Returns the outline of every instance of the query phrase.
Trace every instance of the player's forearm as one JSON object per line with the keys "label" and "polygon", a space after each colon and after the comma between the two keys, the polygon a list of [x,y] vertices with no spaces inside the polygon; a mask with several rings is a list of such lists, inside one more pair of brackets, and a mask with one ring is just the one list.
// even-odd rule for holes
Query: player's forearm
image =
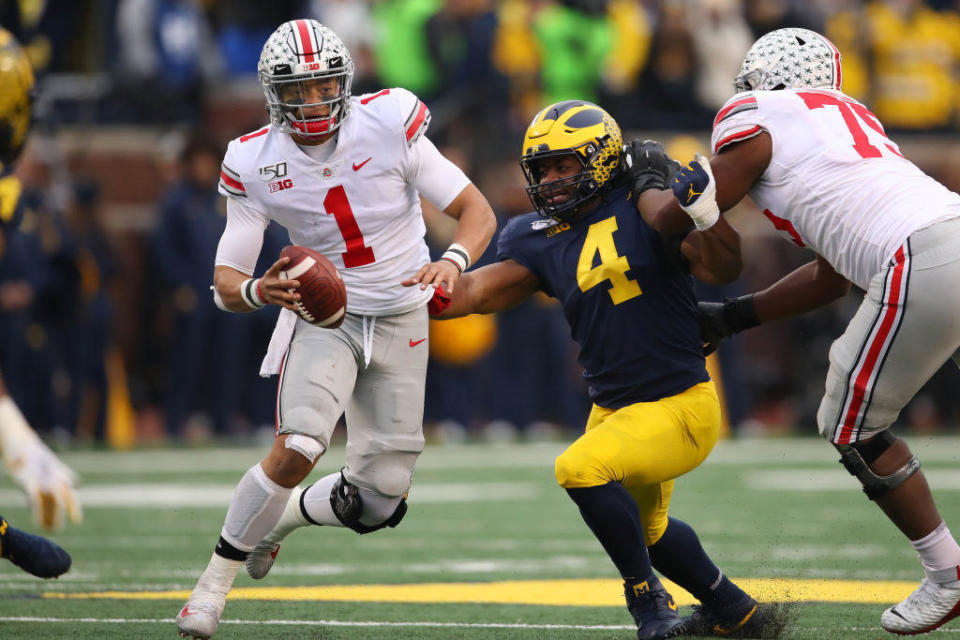
{"label": "player's forearm", "polygon": [[668,190],[648,189],[641,194],[638,200],[638,208],[641,216],[648,225],[662,235],[666,235],[684,233],[692,228],[693,224],[690,218],[680,207],[672,192]]}
{"label": "player's forearm", "polygon": [[691,272],[700,279],[711,284],[725,284],[736,280],[741,273],[743,264],[740,248],[740,237],[736,230],[722,218],[708,230],[701,232],[694,231],[690,235],[696,235],[698,242],[698,258],[696,262],[691,261]]}
{"label": "player's forearm", "polygon": [[850,285],[848,281],[838,274],[822,260],[815,260],[800,267],[777,282],[754,296],[754,304],[758,320],[762,323],[803,314],[826,305],[843,296],[849,291]]}
{"label": "player's forearm", "polygon": [[485,198],[477,191],[478,198],[472,198],[463,209],[457,229],[453,236],[453,242],[463,246],[470,254],[471,263],[476,262],[487,248],[494,233],[497,229],[497,219]]}
{"label": "player's forearm", "polygon": [[476,307],[475,294],[476,296],[475,278],[473,273],[464,273],[457,281],[457,285],[454,292],[450,295],[451,299],[450,304],[439,314],[431,317],[442,320],[457,318],[476,313]]}
{"label": "player's forearm", "polygon": [[221,301],[223,307],[232,312],[248,312],[256,309],[245,301],[241,286],[251,277],[231,267],[221,266],[216,266],[214,276],[214,288]]}

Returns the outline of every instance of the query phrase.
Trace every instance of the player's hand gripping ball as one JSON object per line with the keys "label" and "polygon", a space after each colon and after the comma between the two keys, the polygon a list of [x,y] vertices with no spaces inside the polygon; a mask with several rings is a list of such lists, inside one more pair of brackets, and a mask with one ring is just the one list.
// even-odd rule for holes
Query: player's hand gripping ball
{"label": "player's hand gripping ball", "polygon": [[333,329],[340,326],[345,316],[346,302],[346,290],[342,278],[334,265],[319,252],[303,246],[289,245],[282,250],[281,257],[291,258],[284,270],[279,274],[282,279],[299,280],[300,286],[295,290],[302,297],[297,303],[297,313],[306,321],[316,326]]}

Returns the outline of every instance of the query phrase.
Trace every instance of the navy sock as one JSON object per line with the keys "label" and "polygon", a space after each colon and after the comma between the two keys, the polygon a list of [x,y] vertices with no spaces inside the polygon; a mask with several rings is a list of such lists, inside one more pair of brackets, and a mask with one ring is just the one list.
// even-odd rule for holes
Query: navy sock
{"label": "navy sock", "polygon": [[685,522],[669,517],[667,527],[661,538],[647,549],[653,566],[662,574],[692,594],[703,603],[711,606],[720,607],[741,601],[749,596],[725,576],[706,554],[694,530]]}
{"label": "navy sock", "polygon": [[644,542],[642,525],[636,503],[626,489],[618,483],[612,482],[602,486],[566,489],[567,493],[579,507],[582,517],[606,551],[625,581],[632,584],[655,579]]}

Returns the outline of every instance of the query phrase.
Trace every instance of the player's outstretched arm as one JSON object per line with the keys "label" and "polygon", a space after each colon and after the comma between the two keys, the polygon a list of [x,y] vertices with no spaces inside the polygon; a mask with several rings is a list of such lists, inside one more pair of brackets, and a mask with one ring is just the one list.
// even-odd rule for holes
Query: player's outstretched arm
{"label": "player's outstretched arm", "polygon": [[[716,202],[720,212],[730,209],[741,201],[753,185],[763,174],[769,164],[772,154],[772,142],[768,133],[763,132],[747,140],[724,147],[709,163],[715,182]],[[670,190],[649,189],[643,192],[638,199],[638,208],[645,222],[662,234],[681,233],[693,228],[693,221]]]}
{"label": "player's outstretched arm", "polygon": [[64,513],[74,522],[82,521],[82,511],[75,492],[76,474],[58,459],[31,428],[6,390],[0,376],[0,450],[6,469],[27,495],[37,522],[47,530],[61,527]]}
{"label": "player's outstretched arm", "polygon": [[223,265],[216,265],[214,273],[214,290],[219,299],[218,306],[232,312],[246,312],[256,310],[268,304],[275,304],[296,311],[295,302],[301,296],[290,291],[299,287],[299,281],[280,278],[280,272],[290,259],[282,256],[259,278],[252,278],[239,270]]}
{"label": "player's outstretched arm", "polygon": [[492,313],[515,307],[539,289],[541,284],[535,274],[514,260],[507,259],[481,268],[462,275],[455,293],[451,294],[451,304],[441,313],[432,317],[440,319],[449,319],[477,313]]}
{"label": "player's outstretched arm", "polygon": [[850,283],[841,275],[821,256],[798,268],[766,289],[757,293],[726,300],[722,303],[699,302],[698,309],[705,354],[711,353],[721,342],[733,334],[766,322],[799,315],[821,307],[845,295],[850,289]]}

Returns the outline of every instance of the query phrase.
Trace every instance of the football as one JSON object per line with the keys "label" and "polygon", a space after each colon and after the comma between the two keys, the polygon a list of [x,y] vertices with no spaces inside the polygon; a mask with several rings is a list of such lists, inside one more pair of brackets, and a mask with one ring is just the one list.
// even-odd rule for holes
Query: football
{"label": "football", "polygon": [[333,329],[340,326],[345,316],[346,302],[346,289],[341,276],[332,263],[317,251],[303,246],[291,245],[282,248],[281,257],[291,258],[284,270],[280,272],[280,277],[284,279],[299,280],[300,286],[295,291],[302,296],[297,303],[297,311],[301,318],[316,326]]}

